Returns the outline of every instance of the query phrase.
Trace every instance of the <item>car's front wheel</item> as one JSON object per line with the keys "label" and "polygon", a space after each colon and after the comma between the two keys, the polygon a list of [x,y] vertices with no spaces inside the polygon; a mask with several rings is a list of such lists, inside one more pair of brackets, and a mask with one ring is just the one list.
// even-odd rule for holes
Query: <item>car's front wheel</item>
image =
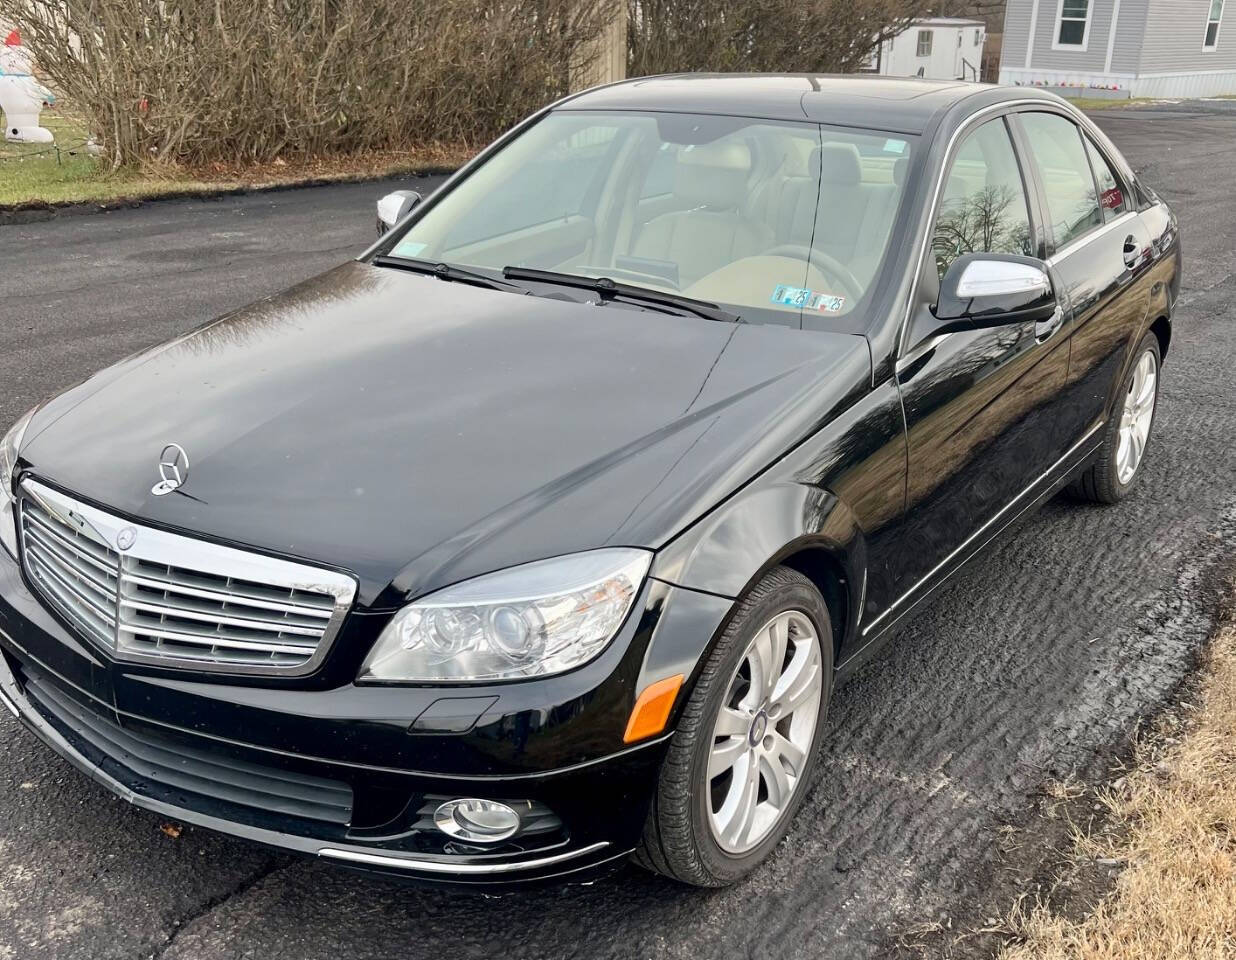
{"label": "car's front wheel", "polygon": [[781,566],[771,571],[742,599],[708,659],[685,708],[665,761],[637,860],[650,869],[690,884],[716,887],[736,882],[761,862],[784,835],[807,790],[833,682],[833,636],[828,610],[819,592],[804,575]]}

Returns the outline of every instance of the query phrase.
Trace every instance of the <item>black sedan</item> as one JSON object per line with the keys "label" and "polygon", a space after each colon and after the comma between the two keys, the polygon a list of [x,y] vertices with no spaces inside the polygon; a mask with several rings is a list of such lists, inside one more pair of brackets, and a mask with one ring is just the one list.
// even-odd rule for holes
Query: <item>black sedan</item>
{"label": "black sedan", "polygon": [[395,193],[378,204],[382,236],[360,259],[111,367],[22,417],[0,448],[0,700],[52,747],[110,790],[161,815],[343,864],[427,881],[487,885],[586,877],[627,857],[688,884],[735,882],[771,853],[809,792],[831,692],[952,575],[1028,511],[1066,486],[1079,499],[1114,504],[1134,490],[1146,452],[1181,274],[1176,219],[1090,121],[1051,93],[956,83],[802,76],[688,76],[617,83],[562,100],[506,134],[429,198]]}

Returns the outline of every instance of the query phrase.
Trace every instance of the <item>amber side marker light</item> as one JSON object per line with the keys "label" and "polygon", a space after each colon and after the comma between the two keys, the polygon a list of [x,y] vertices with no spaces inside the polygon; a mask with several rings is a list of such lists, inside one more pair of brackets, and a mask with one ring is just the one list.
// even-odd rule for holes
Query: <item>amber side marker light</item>
{"label": "amber side marker light", "polygon": [[663,731],[667,722],[678,692],[684,680],[684,675],[677,675],[656,682],[645,688],[640,694],[631,713],[623,738],[625,743],[630,743],[650,737]]}

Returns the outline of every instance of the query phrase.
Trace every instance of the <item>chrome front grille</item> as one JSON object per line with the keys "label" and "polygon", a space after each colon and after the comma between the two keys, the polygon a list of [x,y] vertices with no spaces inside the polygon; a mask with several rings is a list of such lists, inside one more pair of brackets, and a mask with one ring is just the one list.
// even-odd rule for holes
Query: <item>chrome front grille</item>
{"label": "chrome front grille", "polygon": [[106,646],[115,646],[117,599],[119,589],[119,553],[61,523],[33,500],[25,500],[22,512],[22,533],[26,571],[52,605],[78,627],[91,639]]}
{"label": "chrome front grille", "polygon": [[44,600],[86,637],[120,659],[230,672],[296,674],[309,672],[321,662],[355,595],[355,582],[346,575],[217,545],[125,522],[31,480],[21,485],[20,526],[24,569]]}

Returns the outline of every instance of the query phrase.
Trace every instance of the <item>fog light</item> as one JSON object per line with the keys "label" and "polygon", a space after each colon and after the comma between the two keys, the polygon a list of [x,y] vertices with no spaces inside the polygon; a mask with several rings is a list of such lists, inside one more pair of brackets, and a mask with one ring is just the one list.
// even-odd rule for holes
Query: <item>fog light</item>
{"label": "fog light", "polygon": [[473,842],[495,842],[507,839],[516,833],[520,826],[520,816],[513,808],[495,801],[470,798],[449,800],[435,810],[434,819],[437,828],[452,837]]}

